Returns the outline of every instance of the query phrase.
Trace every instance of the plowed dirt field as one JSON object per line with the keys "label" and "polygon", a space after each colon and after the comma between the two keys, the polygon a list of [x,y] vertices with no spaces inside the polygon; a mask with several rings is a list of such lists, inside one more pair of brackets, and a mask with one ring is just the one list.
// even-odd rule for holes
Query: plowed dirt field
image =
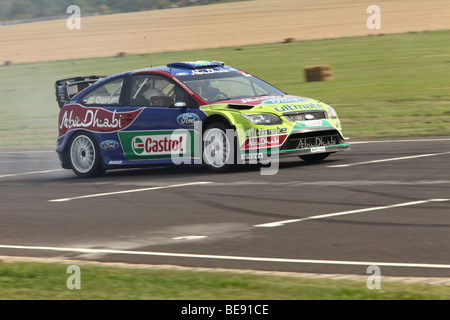
{"label": "plowed dirt field", "polygon": [[[70,30],[66,24],[66,19],[13,25],[0,26],[0,65],[7,61],[17,63],[115,56],[120,53],[131,54],[147,53],[144,36],[148,43],[149,51],[153,53],[160,52],[227,47],[282,42],[286,39],[305,40],[438,30],[450,29],[450,4],[448,0],[378,0],[374,1],[348,0],[255,0],[222,4],[100,16],[83,16],[83,8],[81,8],[80,29]],[[367,12],[367,8],[374,4],[381,8],[381,29],[369,30],[366,23],[371,14]]]}

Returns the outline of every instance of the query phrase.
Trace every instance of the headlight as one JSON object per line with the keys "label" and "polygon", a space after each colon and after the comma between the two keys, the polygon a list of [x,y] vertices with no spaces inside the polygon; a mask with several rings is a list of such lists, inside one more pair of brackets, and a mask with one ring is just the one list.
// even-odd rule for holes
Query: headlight
{"label": "headlight", "polygon": [[334,108],[333,108],[330,106],[328,106],[328,111],[330,118],[335,119],[338,117],[337,114],[337,113]]}
{"label": "headlight", "polygon": [[282,123],[280,118],[272,114],[268,114],[264,113],[260,114],[249,114],[241,113],[241,116],[250,121],[256,124],[261,125],[271,125],[280,124]]}

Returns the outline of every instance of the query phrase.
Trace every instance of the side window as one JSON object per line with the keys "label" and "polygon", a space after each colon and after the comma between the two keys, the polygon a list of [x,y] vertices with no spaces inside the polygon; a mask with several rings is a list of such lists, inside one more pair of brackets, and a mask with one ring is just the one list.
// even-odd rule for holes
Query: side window
{"label": "side window", "polygon": [[168,79],[164,77],[156,75],[138,75],[133,77],[131,81],[130,104],[132,106],[145,106],[168,107],[172,106],[177,102],[185,102],[187,106],[191,107],[198,106],[190,96],[182,89],[177,85]]}
{"label": "side window", "polygon": [[82,101],[84,105],[104,105],[108,106],[119,105],[121,92],[122,92],[123,82],[123,78],[118,78],[120,79],[115,79],[106,83],[90,92],[83,97]]}

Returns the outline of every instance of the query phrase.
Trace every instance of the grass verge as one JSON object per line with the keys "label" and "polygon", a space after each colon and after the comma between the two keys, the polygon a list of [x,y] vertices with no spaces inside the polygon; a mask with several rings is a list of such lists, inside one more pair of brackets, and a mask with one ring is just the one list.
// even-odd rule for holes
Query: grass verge
{"label": "grass verge", "polygon": [[444,300],[450,299],[450,287],[424,284],[409,284],[385,281],[381,280],[381,288],[371,290],[367,288],[365,279],[360,281],[346,280],[316,279],[290,276],[262,275],[224,271],[203,271],[144,268],[130,268],[90,265],[80,265],[80,289],[68,289],[67,282],[74,283],[69,278],[73,273],[67,273],[68,265],[59,263],[16,262],[10,263],[0,262],[0,300],[70,300],[74,299],[87,300],[278,300]]}

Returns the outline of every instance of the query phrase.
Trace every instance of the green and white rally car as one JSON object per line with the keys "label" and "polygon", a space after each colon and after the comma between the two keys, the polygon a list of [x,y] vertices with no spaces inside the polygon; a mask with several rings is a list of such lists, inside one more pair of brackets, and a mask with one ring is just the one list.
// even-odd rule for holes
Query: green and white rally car
{"label": "green and white rally car", "polygon": [[341,125],[335,110],[331,106],[313,99],[289,95],[255,76],[239,69],[228,66],[216,61],[175,62],[164,66],[130,71],[106,77],[77,77],[55,81],[56,96],[60,107],[58,129],[57,150],[63,168],[71,169],[81,177],[96,176],[109,169],[167,164],[205,164],[214,171],[224,171],[234,164],[252,162],[297,156],[306,161],[316,161],[324,159],[332,153],[350,149],[348,139],[344,138]]}

